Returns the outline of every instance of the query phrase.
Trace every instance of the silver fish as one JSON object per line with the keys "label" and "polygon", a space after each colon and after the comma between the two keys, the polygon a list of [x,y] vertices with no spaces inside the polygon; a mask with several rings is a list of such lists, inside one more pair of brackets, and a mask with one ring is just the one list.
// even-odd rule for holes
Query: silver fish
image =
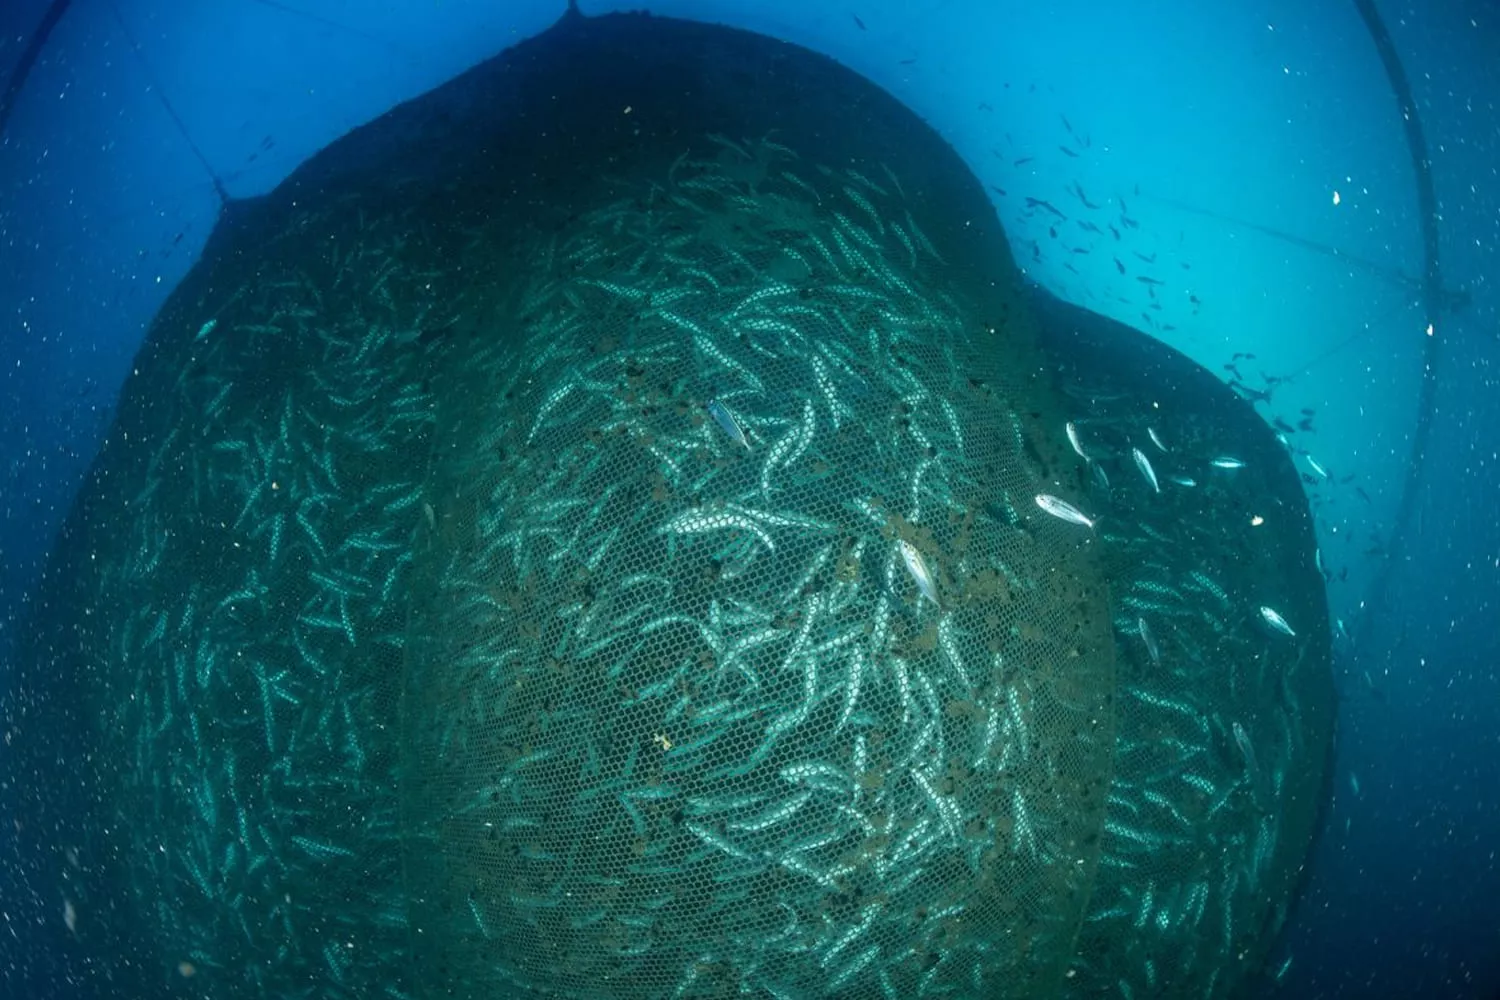
{"label": "silver fish", "polygon": [[938,605],[935,582],[922,554],[916,547],[904,539],[898,539],[898,546],[907,570],[914,580],[922,596]]}
{"label": "silver fish", "polygon": [[707,402],[707,410],[715,421],[733,442],[750,451],[751,446],[740,424],[731,412],[716,398]]}
{"label": "silver fish", "polygon": [[1261,606],[1258,611],[1262,619],[1271,629],[1294,638],[1296,634],[1286,620],[1275,610],[1267,606]]}
{"label": "silver fish", "polygon": [[1144,618],[1139,618],[1137,623],[1139,634],[1143,641],[1153,665],[1160,666],[1160,650],[1155,637]]}
{"label": "silver fish", "polygon": [[1230,470],[1234,470],[1243,468],[1245,464],[1242,460],[1229,456],[1221,456],[1212,460],[1211,464],[1216,468]]}
{"label": "silver fish", "polygon": [[1132,448],[1132,456],[1135,464],[1154,492],[1160,493],[1160,486],[1156,475],[1148,457],[1138,448]]}
{"label": "silver fish", "polygon": [[1197,485],[1196,480],[1189,477],[1174,475],[1168,477],[1170,481],[1180,486],[1191,488]]}
{"label": "silver fish", "polygon": [[1147,431],[1151,441],[1156,447],[1164,453],[1168,451],[1168,449],[1163,442],[1157,431],[1152,427],[1148,426]]}
{"label": "silver fish", "polygon": [[1095,480],[1100,487],[1108,492],[1110,485],[1109,479],[1102,465],[1091,463],[1091,466]]}
{"label": "silver fish", "polygon": [[1065,425],[1066,434],[1071,446],[1077,455],[1086,461],[1090,461],[1089,457],[1083,450],[1076,426],[1073,422],[1069,421]]}
{"label": "silver fish", "polygon": [[1094,528],[1094,521],[1070,504],[1054,496],[1045,494],[1035,496],[1035,501],[1040,508],[1050,515],[1071,523],[1090,528]]}
{"label": "silver fish", "polygon": [[1232,725],[1233,738],[1244,758],[1249,771],[1253,774],[1258,771],[1254,750],[1246,731],[1239,721],[1235,721]]}
{"label": "silver fish", "polygon": [[1307,453],[1304,457],[1309,466],[1321,477],[1325,479],[1329,478],[1329,475],[1325,468],[1311,455]]}

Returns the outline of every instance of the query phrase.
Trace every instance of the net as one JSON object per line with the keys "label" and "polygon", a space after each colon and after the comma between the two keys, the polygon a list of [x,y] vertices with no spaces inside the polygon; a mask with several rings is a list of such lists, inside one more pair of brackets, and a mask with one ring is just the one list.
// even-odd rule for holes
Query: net
{"label": "net", "polygon": [[1184,360],[1108,327],[1087,337],[1052,345],[1082,464],[1090,470],[1089,502],[1100,512],[1099,537],[1109,573],[1117,649],[1114,774],[1101,833],[1099,868],[1067,984],[1069,995],[1170,996],[1229,995],[1260,968],[1287,914],[1315,827],[1332,727],[1332,684],[1326,657],[1330,639],[1310,514],[1285,449],[1250,409]]}
{"label": "net", "polygon": [[70,978],[109,996],[184,987],[196,996],[825,997],[1229,994],[1257,969],[1280,923],[1309,837],[1329,734],[1326,620],[1296,473],[1262,424],[1211,378],[1126,330],[1081,344],[1075,322],[1025,291],[979,186],[950,149],[895,102],[833,63],[769,40],[703,25],[624,15],[561,26],[338,142],[263,202],[234,208],[151,329],[109,438],[67,523],[4,714],[34,884],[60,885],[88,946]]}
{"label": "net", "polygon": [[1033,498],[1067,488],[1051,483],[1024,338],[985,326],[942,277],[942,260],[905,203],[895,174],[810,164],[781,143],[708,136],[656,178],[608,184],[616,196],[524,256],[534,264],[517,282],[514,328],[453,356],[441,393],[431,515],[416,550],[421,595],[411,629],[405,732],[414,763],[411,870],[424,891],[422,960],[473,991],[505,984],[564,995],[723,995],[747,986],[770,995],[924,995],[959,990],[1040,991],[1057,977],[1081,913],[1108,772],[1112,654],[1105,594],[1086,528],[1047,516]]}

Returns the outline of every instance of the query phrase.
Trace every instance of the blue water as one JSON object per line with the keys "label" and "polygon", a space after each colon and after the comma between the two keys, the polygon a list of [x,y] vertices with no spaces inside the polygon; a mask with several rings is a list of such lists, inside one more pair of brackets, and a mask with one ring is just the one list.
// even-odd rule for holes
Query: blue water
{"label": "blue water", "polygon": [[[1261,415],[1300,428],[1289,435],[1317,514],[1332,611],[1360,641],[1338,647],[1339,738],[1333,799],[1302,898],[1277,950],[1292,966],[1267,996],[1490,996],[1500,992],[1500,679],[1500,518],[1497,262],[1500,221],[1500,7],[1462,0],[1382,9],[1411,82],[1432,155],[1445,286],[1472,297],[1464,310],[1426,315],[1414,283],[1424,266],[1415,179],[1392,92],[1365,27],[1346,0],[1256,4],[1050,2],[815,3],[677,1],[648,9],[762,31],[828,54],[883,86],[934,124],[990,190],[1018,261],[1035,280],[1063,297],[1147,331],[1251,391],[1272,390]],[[214,180],[235,199],[265,193],[330,140],[553,22],[562,3],[390,2],[227,0],[77,0],[58,24],[0,136],[0,636],[5,654],[75,490],[109,424],[115,396],[153,314],[196,259],[220,208]],[[1429,321],[1439,342],[1433,422],[1414,516],[1382,603],[1363,606],[1393,546],[1393,518],[1408,469]],[[49,4],[11,0],[0,11],[0,73],[10,74]],[[45,920],[63,921],[53,888],[30,886]],[[642,6],[583,3],[587,15]]]}

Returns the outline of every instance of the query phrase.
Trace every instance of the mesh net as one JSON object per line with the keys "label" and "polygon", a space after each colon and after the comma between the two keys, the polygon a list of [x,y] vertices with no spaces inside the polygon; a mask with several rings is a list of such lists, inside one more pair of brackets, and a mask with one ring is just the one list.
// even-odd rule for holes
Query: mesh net
{"label": "mesh net", "polygon": [[[159,322],[177,335],[145,359],[62,545],[69,593],[56,626],[37,633],[37,662],[55,664],[80,690],[68,693],[98,722],[83,739],[29,709],[46,701],[54,681],[43,675],[21,693],[19,729],[61,760],[83,755],[76,766],[97,790],[103,817],[93,829],[64,813],[38,834],[94,848],[82,852],[96,876],[110,859],[122,865],[127,924],[145,917],[166,983],[191,975],[194,987],[287,996],[315,981],[326,995],[375,996],[404,982],[405,910],[397,820],[397,726],[411,540],[423,470],[409,456],[424,453],[430,418],[414,317],[390,297],[420,279],[376,272],[353,282],[336,255],[320,270],[302,250],[337,230],[338,212],[296,216],[287,237],[265,243],[250,280],[223,290],[212,267],[190,279],[182,298],[217,303],[208,320],[169,310]],[[120,886],[68,887],[80,911],[97,920]],[[367,229],[375,240],[397,240],[393,221]],[[372,325],[366,303],[384,298],[390,308]],[[136,964],[131,947],[117,942],[113,961]],[[87,881],[77,865],[65,881]]]}
{"label": "mesh net", "polygon": [[[60,885],[87,948],[72,977],[107,995],[152,995],[172,983],[198,996],[876,997],[1230,994],[1263,962],[1307,847],[1329,734],[1328,635],[1304,501],[1285,455],[1247,409],[1141,363],[1133,333],[1076,349],[1054,317],[1039,332],[978,187],[940,140],[844,70],[784,46],[716,28],[624,17],[555,33],[556,58],[503,60],[432,108],[413,107],[340,143],[342,166],[318,158],[271,200],[227,221],[153,326],[109,438],[67,523],[4,711],[21,835],[37,860],[20,881]],[[484,114],[511,109],[502,137],[524,168],[496,181]],[[829,138],[826,122],[857,111],[859,134]],[[775,65],[748,97],[741,76]],[[618,115],[616,94],[655,117]]]}
{"label": "mesh net", "polygon": [[907,208],[894,174],[811,167],[783,145],[712,137],[657,178],[613,185],[616,196],[525,256],[534,264],[517,283],[516,329],[454,358],[442,392],[430,517],[417,547],[422,599],[412,621],[405,731],[417,772],[407,813],[420,831],[410,860],[427,902],[419,915],[428,961],[469,987],[508,983],[563,995],[725,995],[748,987],[781,996],[915,996],[959,990],[1041,991],[1059,975],[1081,912],[1107,780],[1112,656],[1105,591],[1083,527],[1046,516],[1033,499],[1049,491],[1039,410],[1016,375],[1034,370],[1022,339],[990,329],[942,280],[937,252]]}
{"label": "mesh net", "polygon": [[[1089,502],[1102,513],[1099,538],[1110,576],[1118,648],[1115,714],[1118,733],[1097,878],[1067,983],[1069,995],[1134,997],[1224,995],[1259,968],[1285,917],[1315,822],[1331,720],[1331,682],[1324,657],[1328,638],[1306,504],[1284,502],[1299,486],[1284,454],[1243,406],[1227,408],[1181,390],[1160,398],[1121,390],[1128,379],[1098,371],[1065,376],[1076,437],[1090,472]],[[1282,617],[1283,631],[1262,609]]]}

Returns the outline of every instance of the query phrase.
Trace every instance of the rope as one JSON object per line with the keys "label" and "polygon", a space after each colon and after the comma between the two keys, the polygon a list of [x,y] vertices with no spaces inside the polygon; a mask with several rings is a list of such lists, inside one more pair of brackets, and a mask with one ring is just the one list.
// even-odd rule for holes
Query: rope
{"label": "rope", "polygon": [[45,13],[41,22],[24,50],[14,69],[4,92],[0,97],[0,136],[3,134],[16,101],[32,68],[46,44],[51,33],[70,5],[71,0],[54,0]]}
{"label": "rope", "polygon": [[194,140],[154,75],[136,39],[123,18],[114,0],[105,0],[140,63],[149,85],[183,137],[191,151],[210,178],[222,205],[227,205],[231,200],[220,178]]}
{"label": "rope", "polygon": [[1435,408],[1437,375],[1441,346],[1441,311],[1444,300],[1439,258],[1437,201],[1426,144],[1410,85],[1391,38],[1372,0],[1354,0],[1381,58],[1398,105],[1415,174],[1426,265],[1421,286],[1421,303],[1428,319],[1417,418],[1413,434],[1411,454],[1388,545],[1388,556],[1380,565],[1371,584],[1355,633],[1356,653],[1365,646],[1385,600],[1393,571],[1407,560],[1406,535],[1415,510]]}

